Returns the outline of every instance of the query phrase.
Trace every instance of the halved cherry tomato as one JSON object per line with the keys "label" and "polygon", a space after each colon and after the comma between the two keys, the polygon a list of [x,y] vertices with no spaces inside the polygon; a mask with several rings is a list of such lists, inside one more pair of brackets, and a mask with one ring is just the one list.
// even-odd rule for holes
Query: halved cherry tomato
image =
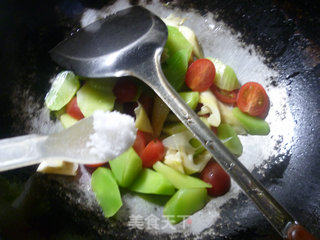
{"label": "halved cherry tomato", "polygon": [[268,98],[268,103],[266,107],[266,110],[264,112],[257,116],[258,117],[262,119],[265,119],[267,117],[270,107],[270,102]]}
{"label": "halved cherry tomato", "polygon": [[200,178],[204,181],[211,184],[213,188],[208,188],[207,190],[209,195],[215,197],[223,195],[229,191],[231,183],[230,177],[218,163],[213,161],[209,161],[208,163],[201,173]]}
{"label": "halved cherry tomato", "polygon": [[249,82],[245,84],[240,88],[237,100],[237,105],[241,111],[247,113],[252,116],[262,116],[266,115],[266,114],[268,110],[269,100],[268,96],[263,86],[258,83],[254,82]]}
{"label": "halved cherry tomato", "polygon": [[215,67],[213,63],[210,60],[206,59],[198,59],[189,66],[186,74],[185,81],[187,86],[192,90],[201,92],[206,90],[213,84],[215,76]]}
{"label": "halved cherry tomato", "polygon": [[149,142],[145,148],[142,152],[140,156],[142,160],[142,163],[143,167],[152,167],[154,163],[163,159],[165,153],[165,149],[164,146],[160,140],[156,139],[155,139],[150,142]]}
{"label": "halved cherry tomato", "polygon": [[219,100],[224,103],[229,104],[235,104],[237,99],[237,96],[239,91],[238,89],[231,91],[227,91],[219,88],[215,85],[213,84],[210,89],[217,98]]}
{"label": "halved cherry tomato", "polygon": [[138,129],[137,134],[135,141],[133,145],[133,149],[137,152],[138,155],[140,156],[146,146],[147,143],[146,140],[144,133]]}
{"label": "halved cherry tomato", "polygon": [[118,80],[113,89],[113,93],[114,93],[118,101],[122,103],[129,102],[133,101],[133,100],[137,94],[138,90],[137,86],[133,80],[129,78],[124,78]]}
{"label": "halved cherry tomato", "polygon": [[75,97],[77,96],[73,97],[69,103],[67,104],[66,109],[66,113],[67,113],[74,118],[79,120],[83,118],[84,118],[84,116],[81,111],[79,107],[78,106],[77,101],[77,97]]}

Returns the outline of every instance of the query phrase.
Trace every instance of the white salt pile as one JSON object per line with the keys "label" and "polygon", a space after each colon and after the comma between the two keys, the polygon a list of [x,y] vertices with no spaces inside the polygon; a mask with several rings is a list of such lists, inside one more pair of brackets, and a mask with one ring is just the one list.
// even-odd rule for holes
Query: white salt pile
{"label": "white salt pile", "polygon": [[109,160],[113,159],[122,153],[135,143],[136,133],[137,129],[135,127],[134,118],[126,114],[122,114],[116,111],[110,112],[104,112],[100,110],[94,112],[93,117],[93,125],[94,133],[89,136],[90,141],[86,143],[89,148],[91,154],[96,155],[100,159],[105,160]]}

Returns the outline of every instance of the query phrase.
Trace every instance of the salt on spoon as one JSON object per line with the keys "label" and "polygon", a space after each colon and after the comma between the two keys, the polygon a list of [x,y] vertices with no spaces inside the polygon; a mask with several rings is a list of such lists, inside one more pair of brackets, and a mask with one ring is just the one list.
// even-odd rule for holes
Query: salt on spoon
{"label": "salt on spoon", "polygon": [[132,146],[136,137],[136,131],[134,120],[132,116],[115,111],[111,112],[95,111],[93,115],[93,125],[94,133],[89,136],[90,141],[87,142],[86,146],[90,149],[90,153],[97,156],[100,159],[107,161],[111,160],[118,156],[131,146]]}
{"label": "salt on spoon", "polygon": [[36,135],[30,135],[0,140],[0,172],[21,167],[37,164],[45,160],[60,160],[85,164],[96,164],[106,162],[116,157],[133,145],[136,135],[136,131],[134,120],[131,116],[114,111],[110,112],[96,111],[93,116],[82,120],[71,127],[61,132],[46,136]]}

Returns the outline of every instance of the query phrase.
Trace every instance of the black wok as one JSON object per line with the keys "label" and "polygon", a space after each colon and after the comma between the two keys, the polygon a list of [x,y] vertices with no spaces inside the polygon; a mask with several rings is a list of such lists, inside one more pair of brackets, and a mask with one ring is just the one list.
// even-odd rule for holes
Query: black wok
{"label": "black wok", "polygon": [[[268,78],[268,91],[282,87],[286,90],[286,105],[290,107],[294,129],[291,147],[284,153],[281,149],[281,136],[275,140],[274,151],[278,153],[269,156],[262,175],[261,167],[254,169],[253,173],[284,206],[305,226],[316,236],[320,237],[320,136],[320,19],[318,15],[320,7],[318,2],[260,1],[213,1],[176,1],[168,4],[168,8],[199,10],[200,14],[214,13],[215,19],[224,22],[235,33],[241,33],[240,41],[245,45],[253,44],[255,50],[265,57],[265,64],[279,73],[276,78]],[[1,76],[0,99],[2,113],[0,117],[0,137],[3,138],[37,131],[35,123],[29,120],[34,117],[44,118],[39,111],[41,102],[50,86],[48,78],[60,70],[50,59],[48,51],[67,35],[78,28],[81,15],[85,8],[100,8],[106,5],[108,1],[83,1],[79,0],[63,1],[2,1],[0,9]],[[81,198],[76,183],[78,178],[34,174],[35,167],[0,173],[0,239],[178,239],[184,238],[182,234],[168,235],[151,235],[148,231],[128,228],[116,220],[105,221],[98,209],[91,210],[82,202],[76,201]],[[221,216],[214,226],[209,227],[216,233],[214,235],[200,234],[200,239],[280,239],[277,234],[247,198],[242,193],[238,199],[228,201],[222,208]],[[138,4],[139,0],[131,3]]]}

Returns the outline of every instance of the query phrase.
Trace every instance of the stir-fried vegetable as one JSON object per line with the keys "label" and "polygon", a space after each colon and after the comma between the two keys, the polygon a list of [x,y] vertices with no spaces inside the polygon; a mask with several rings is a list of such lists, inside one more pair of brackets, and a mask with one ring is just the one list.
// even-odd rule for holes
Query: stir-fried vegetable
{"label": "stir-fried vegetable", "polygon": [[153,130],[153,135],[156,137],[160,136],[161,130],[162,132],[163,125],[167,117],[170,110],[169,109],[165,103],[158,97],[156,95],[155,100],[153,106],[151,122]]}
{"label": "stir-fried vegetable", "polygon": [[230,66],[226,65],[219,60],[215,58],[207,58],[210,60],[214,63],[216,69],[216,73],[214,81],[214,84],[219,88],[223,90],[230,91],[241,88],[238,80],[234,71]]}
{"label": "stir-fried vegetable", "polygon": [[183,123],[179,122],[177,123],[170,123],[163,128],[163,133],[168,134],[166,135],[171,135],[186,131],[187,129],[186,127]]}
{"label": "stir-fried vegetable", "polygon": [[198,157],[197,156],[205,151],[205,147],[195,138],[192,138],[189,142],[192,146],[193,147],[196,149],[194,155],[194,157]]}
{"label": "stir-fried vegetable", "polygon": [[95,194],[96,198],[104,213],[105,217],[110,217],[114,215],[118,211],[122,205],[121,195],[117,184],[114,178],[112,173],[110,169],[100,167],[93,172],[91,181],[91,185],[92,189]]}
{"label": "stir-fried vegetable", "polygon": [[221,122],[224,123],[231,125],[235,131],[238,135],[246,135],[247,133],[246,131],[238,119],[234,116],[233,111],[233,107],[230,106],[219,101],[218,100],[218,105],[221,117]]}
{"label": "stir-fried vegetable", "polygon": [[183,100],[187,103],[190,108],[194,110],[197,106],[199,101],[199,94],[200,93],[191,91],[189,92],[180,92],[179,94]]}
{"label": "stir-fried vegetable", "polygon": [[222,140],[224,144],[230,151],[231,152],[236,155],[239,156],[242,154],[243,148],[241,143],[235,131],[230,125],[226,124],[220,124],[220,125],[217,129],[217,134],[218,138]]}
{"label": "stir-fried vegetable", "polygon": [[66,105],[66,113],[70,115],[72,117],[78,120],[83,119],[81,118],[85,118],[84,117],[79,107],[78,106],[77,101],[77,97],[73,97],[70,102]]}
{"label": "stir-fried vegetable", "polygon": [[209,184],[204,182],[198,178],[189,176],[181,173],[171,168],[160,162],[156,162],[153,166],[154,169],[168,179],[177,189],[188,188],[209,188],[212,186]]}
{"label": "stir-fried vegetable", "polygon": [[210,89],[217,98],[220,101],[227,104],[231,104],[232,105],[236,103],[239,90],[238,89],[230,91],[223,90],[219,88],[214,84],[213,84]]}
{"label": "stir-fried vegetable", "polygon": [[189,42],[193,47],[193,52],[196,57],[200,59],[204,57],[203,49],[199,43],[197,38],[193,31],[189,28],[185,26],[179,26],[178,28],[179,30],[183,35]]}
{"label": "stir-fried vegetable", "polygon": [[181,88],[184,83],[185,76],[188,68],[188,63],[190,59],[191,53],[191,49],[182,49],[172,54],[162,65],[162,69],[169,83],[177,90]]}
{"label": "stir-fried vegetable", "polygon": [[92,115],[94,111],[99,110],[108,111],[113,109],[114,105],[115,98],[112,92],[102,90],[92,87],[90,84],[86,83],[81,87],[77,93],[77,102],[80,109],[84,116],[87,117]]}
{"label": "stir-fried vegetable", "polygon": [[210,153],[206,151],[202,151],[199,149],[200,151],[195,151],[195,152],[192,157],[188,158],[183,158],[183,164],[186,174],[192,174],[201,172],[208,162],[212,157]]}
{"label": "stir-fried vegetable", "polygon": [[140,172],[142,168],[142,161],[133,148],[129,148],[128,150],[116,158],[110,161],[109,161],[112,172],[120,187],[127,187],[131,185]]}
{"label": "stir-fried vegetable", "polygon": [[184,188],[186,189],[181,189],[175,193],[171,199],[167,202],[164,208],[163,213],[168,219],[172,224],[176,224],[180,222],[185,219],[185,217],[190,215],[196,212],[204,207],[207,201],[207,193],[205,188]]}
{"label": "stir-fried vegetable", "polygon": [[66,113],[65,113],[61,115],[60,118],[61,124],[62,124],[64,128],[68,128],[75,124],[75,123],[79,121],[68,114]]}
{"label": "stir-fried vegetable", "polygon": [[173,149],[168,149],[164,158],[164,164],[174,169],[175,170],[180,172],[184,174],[185,172],[182,159],[183,157],[180,155],[184,154],[180,151]]}
{"label": "stir-fried vegetable", "polygon": [[256,117],[251,116],[244,113],[238,108],[237,107],[233,109],[233,113],[235,117],[236,117],[246,130],[249,134],[254,135],[268,135],[270,131],[270,128],[267,122],[263,120]]}
{"label": "stir-fried vegetable", "polygon": [[237,105],[241,111],[250,115],[264,118],[265,117],[268,110],[269,104],[269,99],[267,94],[263,87],[258,83],[254,82],[248,82],[240,88],[240,89],[237,101]]}
{"label": "stir-fried vegetable", "polygon": [[168,30],[168,38],[165,47],[169,56],[170,57],[177,52],[181,50],[188,50],[190,53],[191,56],[192,47],[190,43],[189,42],[178,29],[178,28],[171,26],[167,26]]}
{"label": "stir-fried vegetable", "polygon": [[203,105],[198,113],[198,115],[209,115],[207,119],[207,121],[210,125],[211,126],[217,127],[219,126],[221,122],[221,118],[220,113],[218,106],[218,101],[211,91],[207,90],[209,91],[201,92],[200,95],[200,100],[199,102]]}
{"label": "stir-fried vegetable", "polygon": [[214,65],[210,60],[206,59],[198,59],[190,65],[187,71],[185,81],[187,86],[194,91],[197,91],[202,92],[208,90],[209,88],[213,83],[215,76],[215,67]]}
{"label": "stir-fried vegetable", "polygon": [[165,150],[163,145],[161,141],[156,139],[151,141],[146,145],[146,146],[144,150],[142,151],[141,155],[142,163],[143,167],[152,167],[154,163],[155,163],[162,160],[165,154]]}
{"label": "stir-fried vegetable", "polygon": [[211,184],[213,188],[208,188],[207,190],[209,195],[215,197],[217,197],[223,195],[227,192],[229,191],[231,182],[229,175],[226,173],[218,163],[211,161],[210,161],[202,172],[201,175],[201,179],[206,182]]}
{"label": "stir-fried vegetable", "polygon": [[[57,75],[45,100],[47,107],[53,112],[52,116],[61,121],[62,125],[66,128],[70,127],[82,118],[90,116],[97,110],[110,111],[114,109],[135,117],[135,126],[138,130],[134,144],[123,153],[109,162],[111,170],[100,166],[107,163],[88,166],[96,169],[92,175],[91,185],[98,201],[101,206],[106,217],[111,217],[119,210],[122,204],[121,197],[118,185],[137,193],[141,196],[145,194],[158,195],[173,195],[164,208],[164,213],[173,224],[180,222],[184,217],[194,213],[204,207],[207,201],[207,193],[214,197],[221,196],[229,190],[231,181],[229,175],[213,160],[211,155],[205,148],[187,129],[183,124],[169,109],[167,105],[144,84],[129,77],[122,78],[98,79],[81,78],[68,71],[64,71]],[[162,69],[168,81],[179,93],[181,97],[187,104],[216,135],[233,154],[239,157],[244,149],[237,134],[267,135],[270,130],[268,123],[261,119],[267,116],[269,105],[269,99],[264,89],[260,84],[251,82],[244,85],[240,88],[240,84],[233,69],[216,58],[204,58],[202,49],[193,31],[189,28],[182,25],[184,19],[169,16],[165,21],[168,26],[168,39],[161,57]],[[57,161],[52,164],[45,162],[41,163],[38,171],[74,175],[78,165],[61,161]]]}
{"label": "stir-fried vegetable", "polygon": [[146,112],[144,108],[139,104],[137,108],[135,108],[134,113],[135,111],[136,118],[135,123],[135,127],[139,130],[152,134],[153,132],[153,130],[150,121]]}
{"label": "stir-fried vegetable", "polygon": [[192,45],[193,49],[193,54],[199,59],[204,57],[203,49],[202,48],[195,34],[189,27],[183,26],[182,25],[186,19],[179,18],[172,15],[169,15],[167,18],[163,19],[162,20],[169,26],[177,27],[178,29],[189,42]]}
{"label": "stir-fried vegetable", "polygon": [[129,188],[132,191],[136,192],[149,194],[166,195],[172,195],[175,193],[175,189],[173,185],[162,175],[150,169],[143,169],[140,174],[137,178]]}
{"label": "stir-fried vegetable", "polygon": [[134,143],[132,147],[133,147],[133,148],[139,156],[140,156],[145,147],[147,143],[147,139],[145,138],[147,138],[145,133],[139,130],[137,131],[137,135]]}
{"label": "stir-fried vegetable", "polygon": [[73,97],[80,86],[79,77],[75,76],[73,72],[67,71],[63,71],[56,76],[53,82],[50,90],[47,94],[45,98],[45,101],[47,108],[53,111],[59,110],[67,104],[72,98]]}

